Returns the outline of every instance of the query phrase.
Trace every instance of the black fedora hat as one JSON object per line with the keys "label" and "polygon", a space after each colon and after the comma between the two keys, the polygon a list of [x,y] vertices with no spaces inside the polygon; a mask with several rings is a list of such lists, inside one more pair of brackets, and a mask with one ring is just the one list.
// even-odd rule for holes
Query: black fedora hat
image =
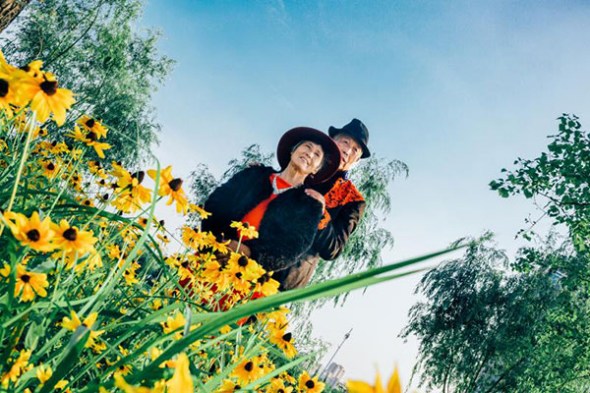
{"label": "black fedora hat", "polygon": [[369,134],[367,127],[358,119],[355,118],[347,124],[343,128],[338,128],[331,126],[329,128],[329,134],[331,138],[339,134],[345,134],[353,138],[358,142],[361,147],[363,151],[361,158],[365,158],[370,157],[371,154],[367,146],[368,142]]}
{"label": "black fedora hat", "polygon": [[334,141],[327,135],[323,132],[309,127],[296,127],[286,132],[281,138],[277,146],[277,159],[282,170],[287,167],[291,159],[291,154],[294,147],[299,143],[305,141],[311,141],[318,144],[322,147],[324,155],[323,164],[317,173],[308,175],[306,180],[306,184],[319,184],[329,179],[338,169],[341,160],[340,151]]}

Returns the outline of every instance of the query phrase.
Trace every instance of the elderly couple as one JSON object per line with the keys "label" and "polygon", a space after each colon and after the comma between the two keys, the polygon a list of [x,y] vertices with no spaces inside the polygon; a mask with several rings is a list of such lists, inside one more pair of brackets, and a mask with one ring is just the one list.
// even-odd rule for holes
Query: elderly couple
{"label": "elderly couple", "polygon": [[213,191],[205,203],[204,209],[213,214],[202,223],[202,229],[213,233],[218,239],[231,240],[234,245],[239,237],[235,228],[230,227],[231,221],[241,221],[255,227],[260,235],[255,239],[244,239],[239,251],[257,261],[268,271],[273,271],[272,277],[280,283],[281,290],[287,290],[304,286],[309,282],[320,258],[328,261],[338,257],[362,216],[365,205],[363,197],[348,178],[348,171],[358,160],[371,156],[368,147],[368,130],[360,120],[354,119],[342,128],[329,127],[329,136],[316,129],[304,127],[291,129],[282,136],[277,146],[277,158],[281,168],[278,172],[271,167],[263,166],[253,166],[243,170]]}

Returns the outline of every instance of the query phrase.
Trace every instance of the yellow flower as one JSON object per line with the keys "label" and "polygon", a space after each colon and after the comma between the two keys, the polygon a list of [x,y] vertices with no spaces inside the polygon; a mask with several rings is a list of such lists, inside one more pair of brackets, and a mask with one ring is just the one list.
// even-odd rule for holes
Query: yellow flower
{"label": "yellow flower", "polygon": [[115,373],[114,376],[115,382],[115,386],[122,390],[126,393],[164,393],[164,385],[156,383],[155,388],[143,387],[141,386],[137,387],[130,385],[125,381],[121,373]]}
{"label": "yellow flower", "polygon": [[49,160],[42,160],[39,162],[43,170],[43,176],[44,176],[50,179],[54,178],[58,173],[60,169],[60,165],[56,162]]}
{"label": "yellow flower", "polygon": [[217,393],[233,393],[239,391],[242,387],[231,380],[227,379],[225,380],[224,380],[221,386],[216,392]]}
{"label": "yellow flower", "polygon": [[17,90],[16,86],[18,83],[13,76],[1,71],[0,72],[0,109],[3,109],[7,115],[11,117],[13,114],[13,110],[12,105],[18,104],[17,95]]}
{"label": "yellow flower", "polygon": [[[186,214],[189,209],[189,205],[187,197],[183,189],[182,188],[183,180],[179,178],[173,178],[171,172],[173,167],[169,166],[160,171],[160,186],[158,191],[158,195],[163,196],[169,196],[169,200],[167,201],[167,205],[170,205],[174,202],[176,202],[176,212]],[[157,174],[157,170],[148,170],[147,172],[150,177],[155,180]]]}
{"label": "yellow flower", "polygon": [[247,238],[252,239],[258,238],[259,235],[255,227],[248,224],[249,223],[245,223],[234,221],[233,220],[229,227],[235,228],[238,232],[239,235]]}
{"label": "yellow flower", "polygon": [[189,368],[189,361],[188,356],[184,353],[180,353],[177,359],[175,371],[173,377],[166,383],[167,389],[167,393],[177,393],[194,392],[194,386],[191,374]]}
{"label": "yellow flower", "polygon": [[292,358],[298,353],[293,343],[294,342],[293,338],[292,333],[277,329],[272,332],[269,338],[270,342],[278,346],[285,354],[288,358]]}
{"label": "yellow flower", "polygon": [[66,119],[66,112],[75,101],[73,94],[69,89],[58,88],[58,83],[54,75],[48,72],[42,72],[42,77],[38,79],[30,79],[22,84],[21,91],[24,97],[31,100],[31,108],[36,114],[37,119],[40,123],[44,123],[52,113],[55,121],[58,126],[62,126]]}
{"label": "yellow flower", "polygon": [[317,377],[311,378],[307,372],[308,371],[304,371],[300,376],[298,385],[300,392],[305,393],[318,393],[322,392],[325,386],[324,382],[319,382]]}
{"label": "yellow flower", "polygon": [[256,358],[251,359],[247,359],[241,362],[232,372],[232,377],[238,378],[238,383],[245,385],[261,377],[263,370],[260,368]]}
{"label": "yellow flower", "polygon": [[185,225],[182,229],[181,237],[185,245],[197,251],[203,248],[208,247],[215,242],[215,237],[209,232],[202,232],[199,230]]}
{"label": "yellow flower", "polygon": [[347,388],[349,393],[402,393],[402,386],[400,381],[398,367],[396,366],[388,382],[386,389],[384,389],[382,385],[380,373],[378,371],[375,380],[375,385],[373,386],[363,381],[359,381],[349,380],[347,383]]}
{"label": "yellow flower", "polygon": [[24,349],[20,351],[19,356],[11,367],[9,371],[2,376],[0,384],[5,388],[8,386],[9,382],[17,382],[21,374],[27,371],[33,367],[33,366],[29,364],[29,360],[32,352],[33,351]]}
{"label": "yellow flower", "polygon": [[115,168],[112,173],[117,179],[116,190],[117,195],[115,199],[112,203],[116,208],[126,213],[133,212],[139,209],[141,205],[150,201],[151,197],[151,191],[141,185],[145,175],[144,171],[139,171],[133,174],[130,173],[122,167],[115,164]]}
{"label": "yellow flower", "polygon": [[46,274],[27,271],[23,265],[19,264],[17,267],[17,278],[14,293],[14,297],[21,295],[21,301],[26,302],[34,300],[35,296],[46,297],[47,295],[46,289],[49,285]]}
{"label": "yellow flower", "polygon": [[[98,139],[106,137],[108,132],[107,128],[103,126],[100,122],[93,118],[87,115],[83,115],[80,119],[77,120],[77,123],[82,126],[85,130],[89,132],[88,138],[97,140]],[[89,134],[94,132],[94,135]]]}
{"label": "yellow flower", "polygon": [[241,273],[241,278],[248,281],[256,280],[262,276],[266,271],[257,263],[253,260],[245,256],[238,253],[232,253],[229,259],[227,267],[227,271],[234,274]]}
{"label": "yellow flower", "polygon": [[[167,334],[185,326],[186,321],[183,314],[177,311],[173,317],[168,317],[166,321],[161,324],[163,328],[164,333]],[[177,332],[175,336],[176,338],[180,338],[182,332]]]}
{"label": "yellow flower", "polygon": [[77,252],[80,256],[86,253],[95,250],[93,246],[97,240],[91,231],[80,230],[76,227],[71,225],[65,220],[61,220],[59,226],[54,224],[53,229],[55,233],[54,244],[59,248],[67,252]]}
{"label": "yellow flower", "polygon": [[293,391],[293,387],[289,386],[285,386],[285,384],[283,380],[279,378],[275,378],[271,380],[271,384],[269,385],[265,391],[265,393],[290,393]]}
{"label": "yellow flower", "polygon": [[201,219],[207,219],[211,214],[203,209],[202,207],[192,203],[190,203],[189,206],[189,211],[196,213],[200,216]]}
{"label": "yellow flower", "polygon": [[91,331],[88,340],[85,345],[86,348],[91,347],[95,345],[95,341],[97,337],[104,333],[103,329],[98,331],[92,330],[92,328],[96,321],[99,313],[95,312],[91,313],[83,322],[81,322],[76,312],[72,310],[71,313],[71,318],[64,317],[62,321],[62,327],[66,329],[71,331],[75,331],[79,327],[83,325]]}
{"label": "yellow flower", "polygon": [[272,272],[267,272],[261,276],[257,280],[256,285],[255,292],[260,292],[265,296],[269,296],[275,294],[279,292],[280,283],[272,278]]}
{"label": "yellow flower", "polygon": [[14,237],[21,242],[22,245],[30,247],[35,250],[45,252],[54,250],[54,246],[51,242],[55,233],[51,228],[51,221],[49,217],[40,220],[39,214],[35,211],[29,220],[24,214],[10,212],[6,212],[3,217],[5,222],[9,227]]}
{"label": "yellow flower", "polygon": [[84,143],[88,146],[93,147],[95,151],[100,158],[105,158],[104,151],[110,149],[112,145],[102,142],[98,142],[97,139],[98,137],[96,133],[91,131],[86,134],[86,135],[81,131],[76,124],[73,131],[67,135]]}
{"label": "yellow flower", "polygon": [[49,380],[52,375],[52,370],[50,366],[44,365],[43,366],[42,364],[38,366],[36,371],[36,375],[41,384],[43,384]]}

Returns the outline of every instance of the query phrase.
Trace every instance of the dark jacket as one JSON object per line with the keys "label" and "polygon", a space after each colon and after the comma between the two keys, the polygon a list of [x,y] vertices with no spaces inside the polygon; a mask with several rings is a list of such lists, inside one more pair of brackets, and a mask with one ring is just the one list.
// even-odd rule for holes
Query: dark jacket
{"label": "dark jacket", "polygon": [[326,182],[314,187],[319,192],[323,194],[326,200],[326,213],[321,222],[312,246],[295,266],[291,268],[282,286],[284,290],[305,286],[310,280],[316,268],[320,258],[326,260],[336,259],[342,252],[350,236],[355,230],[364,213],[366,204],[363,197],[351,181],[347,179],[346,173],[339,171],[336,175]]}
{"label": "dark jacket", "polygon": [[[297,263],[312,244],[317,228],[322,216],[321,205],[318,201],[306,195],[302,186],[284,191],[270,202],[258,229],[259,237],[245,242],[251,250],[251,257],[260,263],[266,270],[275,272],[273,277],[282,283],[288,273],[288,269]],[[268,176],[275,172],[272,167],[256,166],[242,170],[225,183],[214,190],[205,203],[204,209],[212,215],[202,223],[202,230],[211,232],[220,240],[238,239],[236,230],[230,227],[231,221],[239,221],[251,210],[261,202],[269,197],[273,190]]]}

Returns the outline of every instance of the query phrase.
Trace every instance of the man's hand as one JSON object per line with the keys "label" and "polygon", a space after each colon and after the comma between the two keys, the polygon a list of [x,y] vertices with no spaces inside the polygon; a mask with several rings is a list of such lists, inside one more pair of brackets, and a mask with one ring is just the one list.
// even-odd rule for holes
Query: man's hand
{"label": "man's hand", "polygon": [[312,189],[308,189],[310,188],[306,189],[305,188],[305,193],[309,196],[315,199],[322,204],[322,212],[325,208],[325,200],[323,195],[317,191]]}

